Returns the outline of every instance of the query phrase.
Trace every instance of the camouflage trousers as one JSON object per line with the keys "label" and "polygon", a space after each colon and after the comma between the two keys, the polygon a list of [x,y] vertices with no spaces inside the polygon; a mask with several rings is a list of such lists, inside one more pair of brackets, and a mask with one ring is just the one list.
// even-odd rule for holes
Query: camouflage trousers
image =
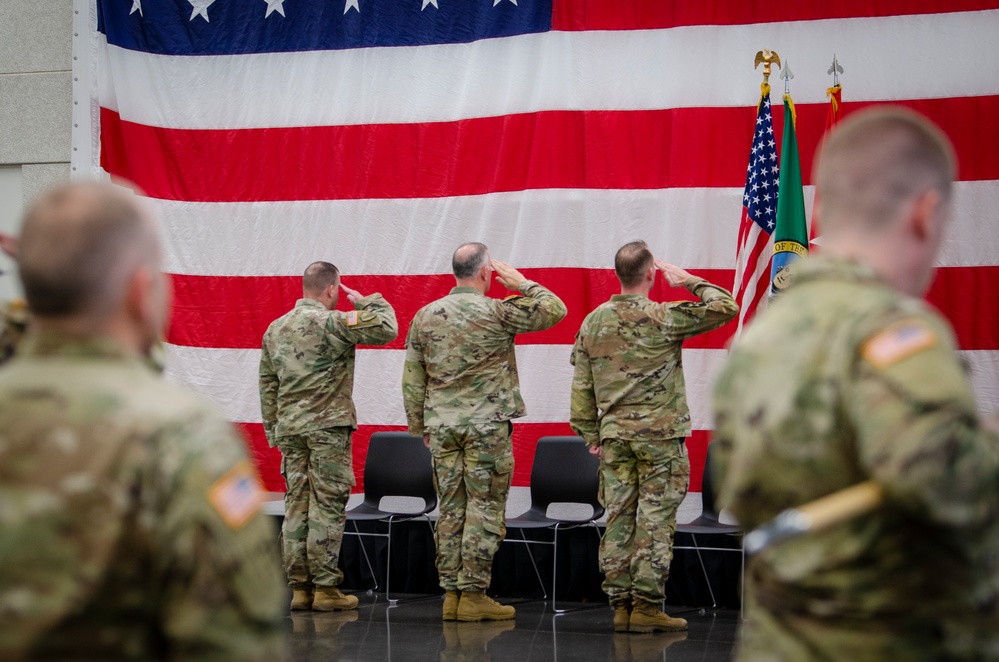
{"label": "camouflage trousers", "polygon": [[311,586],[332,587],[341,584],[343,575],[338,565],[345,520],[345,509],[354,480],[351,451],[351,427],[338,427],[329,429],[279,437],[276,442],[282,453],[282,474],[286,480],[285,516],[282,528],[282,551],[289,586],[296,589]]}
{"label": "camouflage trousers", "polygon": [[600,499],[607,511],[607,526],[600,547],[600,566],[606,577],[602,586],[612,605],[631,599],[652,603],[663,601],[665,583],[668,577],[676,525],[676,513],[688,490],[690,468],[686,448],[681,439],[649,440],[603,439],[602,444]]}
{"label": "camouflage trousers", "polygon": [[506,533],[505,512],[514,463],[511,442],[512,427],[509,421],[428,429],[440,512],[435,534],[437,553],[436,563],[441,585],[445,590],[484,591],[490,584],[493,558]]}

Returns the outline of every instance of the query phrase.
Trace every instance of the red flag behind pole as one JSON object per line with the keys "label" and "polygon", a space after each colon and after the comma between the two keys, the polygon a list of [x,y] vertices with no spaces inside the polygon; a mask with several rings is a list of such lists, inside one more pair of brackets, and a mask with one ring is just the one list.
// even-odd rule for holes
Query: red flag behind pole
{"label": "red flag behind pole", "polygon": [[[823,136],[823,141],[839,120],[841,113],[841,86],[837,84],[827,90],[827,95],[830,100],[826,121],[825,132]],[[821,236],[817,209],[818,205],[818,194],[816,193],[813,204],[809,237],[809,248],[810,252],[817,252],[819,248],[819,244],[816,240]]]}

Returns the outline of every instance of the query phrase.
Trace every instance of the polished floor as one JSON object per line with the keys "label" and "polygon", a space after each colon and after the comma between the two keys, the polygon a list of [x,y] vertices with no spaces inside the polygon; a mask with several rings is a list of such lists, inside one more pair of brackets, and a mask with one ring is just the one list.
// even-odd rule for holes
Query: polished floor
{"label": "polished floor", "polygon": [[437,662],[466,662],[550,660],[671,661],[722,661],[731,659],[739,620],[739,612],[724,610],[695,610],[667,606],[667,613],[688,619],[689,632],[673,634],[615,634],[612,629],[612,613],[608,606],[576,603],[559,603],[559,608],[570,608],[567,613],[555,615],[547,602],[506,600],[501,602],[515,605],[518,611],[516,621],[473,623],[442,623],[441,618],[441,598],[437,596],[406,596],[394,606],[389,606],[383,595],[359,593],[360,605],[358,611],[329,613],[295,612],[288,617],[290,659],[297,661],[315,660]]}

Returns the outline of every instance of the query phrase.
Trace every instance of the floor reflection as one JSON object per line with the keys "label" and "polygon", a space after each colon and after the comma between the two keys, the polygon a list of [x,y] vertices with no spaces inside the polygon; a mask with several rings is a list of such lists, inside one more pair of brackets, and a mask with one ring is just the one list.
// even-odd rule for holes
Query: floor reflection
{"label": "floor reflection", "polygon": [[519,610],[516,621],[471,623],[445,622],[440,621],[441,599],[436,596],[412,596],[391,607],[380,595],[359,594],[361,605],[358,611],[328,613],[296,612],[288,617],[289,658],[294,661],[369,660],[427,662],[484,662],[546,660],[608,660],[619,662],[683,661],[687,660],[722,661],[731,659],[739,618],[735,611],[702,611],[668,607],[667,612],[687,619],[691,628],[685,633],[628,634],[613,633],[611,610],[607,607],[581,604],[567,613],[556,616],[544,601],[511,601]]}

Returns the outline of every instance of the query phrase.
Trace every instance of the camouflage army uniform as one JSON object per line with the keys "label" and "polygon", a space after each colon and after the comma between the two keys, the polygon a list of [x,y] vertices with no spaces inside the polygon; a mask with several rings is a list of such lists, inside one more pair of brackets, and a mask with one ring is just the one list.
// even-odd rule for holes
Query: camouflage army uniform
{"label": "camouflage army uniform", "polygon": [[514,342],[515,334],[548,329],[564,317],[567,309],[558,297],[538,284],[527,280],[520,289],[524,296],[498,300],[487,297],[473,287],[454,287],[449,295],[420,309],[414,318],[408,334],[402,393],[411,436],[429,435],[435,471],[435,483],[440,503],[440,516],[436,530],[437,564],[441,586],[447,590],[485,591],[490,582],[492,558],[505,534],[505,509],[513,468],[510,420],[526,414],[519,388]]}
{"label": "camouflage army uniform", "polygon": [[283,656],[283,591],[279,560],[271,523],[258,514],[262,492],[242,442],[229,423],[190,394],[162,381],[135,356],[127,355],[108,339],[68,339],[49,334],[27,338],[17,359],[0,369],[0,584],[0,659],[125,659],[274,660]]}
{"label": "camouflage army uniform", "polygon": [[769,520],[782,511],[871,478],[884,487],[888,502],[879,511],[801,538],[775,545],[751,560],[747,572],[746,620],[739,655],[741,660],[918,660],[961,659],[959,648],[975,659],[982,648],[959,637],[970,634],[997,595],[981,578],[988,537],[994,537],[999,505],[999,440],[981,428],[969,383],[955,354],[954,340],[948,324],[927,306],[892,289],[867,266],[818,257],[801,262],[794,286],[742,335],[717,383],[715,456],[721,501],[748,530]]}
{"label": "camouflage army uniform", "polygon": [[570,425],[592,447],[601,447],[601,500],[607,511],[607,529],[600,546],[600,563],[605,575],[603,587],[613,605],[628,603],[632,599],[657,604],[662,601],[670,566],[677,509],[688,491],[689,465],[684,440],[691,430],[682,365],[682,342],[690,337],[719,327],[734,317],[739,310],[730,293],[699,278],[689,277],[684,285],[702,301],[656,303],[639,294],[615,295],[588,315],[577,335],[570,361],[575,365],[571,398]]}
{"label": "camouflage army uniform", "polygon": [[15,300],[0,305],[0,365],[12,358],[27,329],[29,316],[27,306],[23,300]]}
{"label": "camouflage army uniform", "polygon": [[306,298],[298,300],[294,309],[272,323],[263,338],[259,376],[261,407],[268,442],[282,451],[282,474],[286,480],[285,515],[282,531],[284,561],[289,584],[294,589],[338,586],[343,578],[338,562],[345,520],[344,512],[354,481],[350,439],[357,422],[352,396],[356,344],[384,344],[396,338],[398,331],[394,310],[378,293],[359,299],[353,312],[330,311],[317,300]]}

